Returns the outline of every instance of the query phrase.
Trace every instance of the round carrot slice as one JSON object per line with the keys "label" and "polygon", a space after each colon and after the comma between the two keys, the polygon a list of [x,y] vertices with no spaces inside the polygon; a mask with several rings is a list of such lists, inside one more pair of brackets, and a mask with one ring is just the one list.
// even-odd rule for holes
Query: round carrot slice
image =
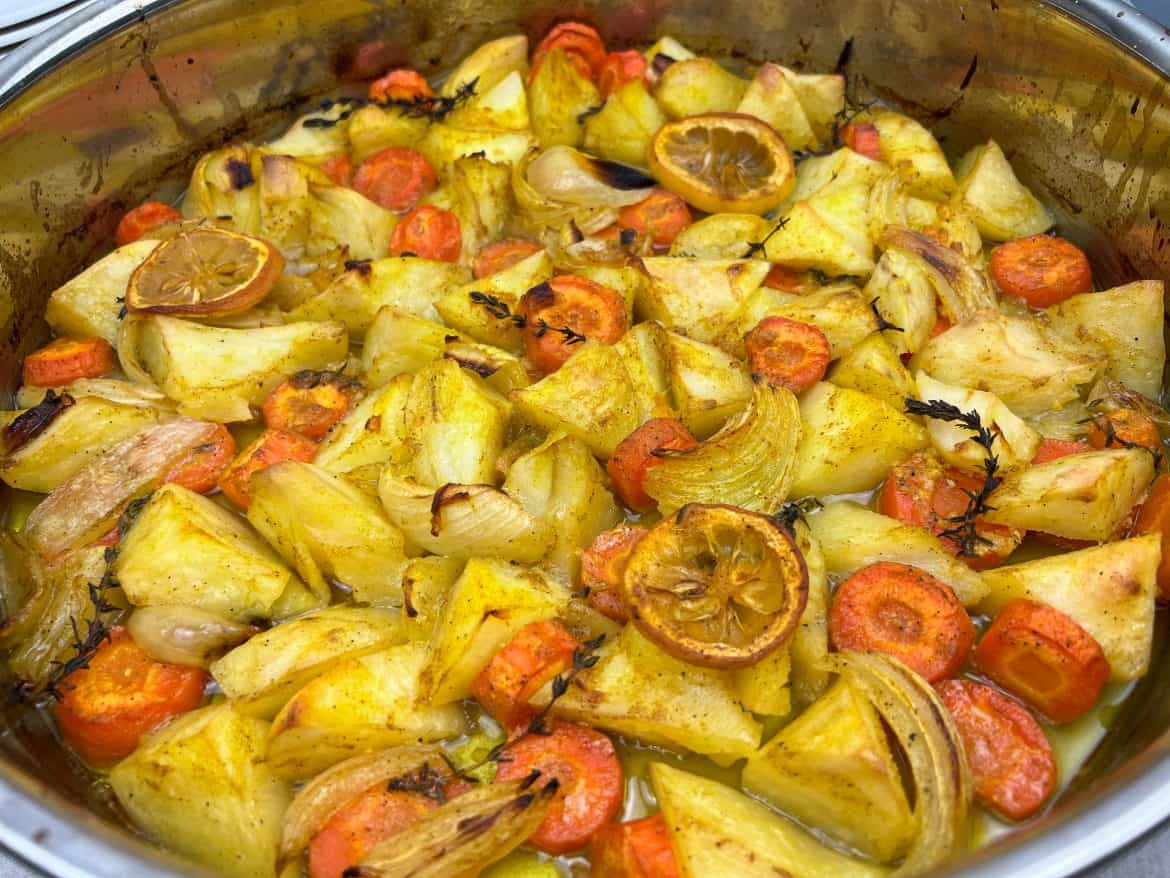
{"label": "round carrot slice", "polygon": [[491,243],[480,250],[473,263],[473,271],[475,278],[479,279],[506,270],[534,254],[540,252],[543,248],[534,242],[523,238],[513,238]]}
{"label": "round carrot slice", "polygon": [[610,618],[623,624],[630,619],[621,592],[621,586],[627,564],[634,548],[646,533],[646,528],[638,525],[623,525],[600,533],[581,556],[581,583],[586,592],[588,602],[595,609]]}
{"label": "round carrot slice", "polygon": [[647,66],[644,56],[635,49],[619,52],[610,52],[605,58],[600,68],[597,84],[602,98],[607,98],[628,82],[641,80],[645,86],[645,77]]}
{"label": "round carrot slice", "polygon": [[389,72],[372,83],[369,88],[368,95],[371,100],[379,102],[402,101],[411,101],[435,97],[434,92],[425,78],[413,69],[397,69]]}
{"label": "round carrot slice", "polygon": [[205,494],[216,488],[219,480],[235,455],[236,451],[236,444],[232,435],[225,426],[217,424],[208,438],[202,443],[193,448],[177,462],[163,478],[163,482],[175,484],[197,493]]}
{"label": "round carrot slice", "polygon": [[989,269],[995,282],[1005,294],[1021,299],[1033,308],[1045,308],[1065,300],[1075,295],[1092,291],[1092,273],[1090,264],[1084,252],[1063,238],[1039,235],[1006,242],[993,249],[989,261]]}
{"label": "round carrot slice", "polygon": [[250,502],[248,491],[249,482],[255,473],[269,466],[287,460],[310,462],[316,456],[317,446],[312,440],[299,434],[281,430],[267,429],[241,452],[220,477],[219,486],[225,496],[239,508],[247,509]]}
{"label": "round carrot slice", "polygon": [[86,761],[96,764],[108,764],[124,758],[134,751],[143,736],[166,720],[200,705],[208,675],[202,669],[159,662],[138,646],[123,627],[111,629],[110,638],[97,649],[88,666],[70,674],[61,685],[63,697],[56,707],[57,718],[63,737]]}
{"label": "round carrot slice", "polygon": [[583,76],[591,80],[595,80],[606,60],[606,49],[598,32],[590,26],[580,22],[570,21],[557,24],[535,48],[532,58],[529,82],[533,80],[550,51],[558,49],[566,53]]}
{"label": "round carrot slice", "polygon": [[942,682],[937,688],[940,697],[953,717],[961,737],[974,780],[976,795],[982,805],[1011,820],[1023,820],[1033,815],[1051,798],[1057,784],[1057,765],[1052,747],[1040,726],[1024,706],[1014,699],[990,687],[973,681],[956,679]]}
{"label": "round carrot slice", "polygon": [[1105,413],[1094,415],[1090,424],[1087,437],[1088,444],[1094,449],[1144,447],[1156,452],[1161,446],[1161,435],[1156,423],[1147,415],[1134,409],[1122,408]]}
{"label": "round carrot slice", "polygon": [[974,569],[986,569],[1002,563],[1022,542],[1025,532],[1000,525],[989,524],[980,519],[976,521],[977,539],[973,555],[961,554],[962,545],[949,531],[954,528],[967,509],[970,491],[976,491],[980,486],[979,479],[952,467],[948,468],[931,455],[918,453],[895,467],[878,495],[878,510],[885,515],[926,529],[938,536],[945,547]]}
{"label": "round carrot slice", "polygon": [[380,783],[346,804],[330,818],[312,838],[308,851],[309,878],[341,878],[348,868],[360,862],[369,851],[386,840],[410,829],[439,804],[436,801],[416,793],[387,790],[385,783]]}
{"label": "round carrot slice", "polygon": [[1098,642],[1074,620],[1057,609],[1031,600],[1017,599],[1004,605],[975,650],[974,663],[988,678],[1020,698],[1043,715],[1058,723],[1071,722],[1089,711],[1094,705],[1110,675],[1110,668]]}
{"label": "round carrot slice", "polygon": [[668,248],[682,230],[692,223],[692,215],[685,201],[676,194],[656,188],[647,198],[635,204],[624,207],[619,211],[618,223],[619,229],[632,229],[640,239],[648,239],[655,248]]}
{"label": "round carrot slice", "polygon": [[353,180],[353,188],[368,199],[391,211],[400,212],[407,211],[414,207],[422,197],[433,191],[437,185],[437,176],[431,163],[418,151],[407,147],[389,147],[371,155],[357,167]]}
{"label": "round carrot slice", "polygon": [[182,214],[172,206],[156,201],[148,201],[128,211],[119,222],[115,232],[115,238],[118,245],[123,246],[138,240],[151,230],[161,225],[182,220]]}
{"label": "round carrot slice", "polygon": [[213,227],[205,226],[182,232],[160,243],[132,273],[126,289],[125,303],[128,311],[200,316],[223,315],[246,310],[261,301],[275,285],[283,272],[284,260],[279,250],[265,240]]}
{"label": "round carrot slice", "polygon": [[682,196],[692,205],[710,213],[731,212],[762,214],[781,205],[795,187],[795,167],[791,153],[780,135],[771,127],[753,116],[730,113],[716,113],[690,117],[666,124],[657,132],[651,143],[648,159],[650,170],[664,187]]}
{"label": "round carrot slice", "polygon": [[628,561],[622,587],[631,618],[641,632],[678,659],[697,665],[716,668],[743,667],[757,662],[790,639],[807,601],[808,575],[804,560],[789,534],[771,518],[731,506],[690,504],[659,522],[636,545]]}
{"label": "round carrot slice", "polygon": [[831,358],[831,349],[823,332],[815,326],[777,316],[762,319],[745,337],[747,361],[752,374],[774,386],[784,387],[797,394],[807,389],[823,378]]}
{"label": "round carrot slice", "polygon": [[928,681],[933,683],[956,674],[965,662],[975,638],[973,623],[949,586],[922,570],[908,565],[889,562],[880,562],[859,570],[842,583],[834,596],[829,615],[829,629],[833,644],[839,649],[877,650],[893,655]]}
{"label": "round carrot slice", "polygon": [[796,271],[774,263],[762,284],[769,288],[791,293],[800,293],[804,288],[807,282],[807,273]]}
{"label": "round carrot slice", "polygon": [[96,337],[76,338],[58,338],[45,347],[28,355],[23,363],[23,385],[30,387],[60,387],[77,380],[102,376],[114,371],[118,366],[117,357],[112,347],[105,339]]}
{"label": "round carrot slice", "polygon": [[1092,446],[1085,442],[1080,441],[1046,438],[1041,441],[1031,462],[1033,465],[1044,463],[1074,454],[1086,452],[1092,450]]}
{"label": "round carrot slice", "polygon": [[340,421],[350,409],[361,390],[360,383],[337,372],[305,370],[296,374],[273,390],[262,406],[262,412],[267,428],[295,432],[312,440],[321,440],[334,425]]}
{"label": "round carrot slice", "polygon": [[392,233],[390,251],[393,256],[411,255],[422,258],[448,262],[458,261],[462,247],[462,231],[458,217],[450,211],[430,205],[423,205],[412,210],[403,217]]}
{"label": "round carrot slice", "polygon": [[695,447],[698,443],[694,436],[680,420],[669,418],[655,418],[645,422],[619,444],[607,464],[607,471],[620,498],[627,507],[636,511],[649,511],[655,507],[655,501],[645,492],[644,485],[647,469],[661,462],[659,451],[684,451]]}
{"label": "round carrot slice", "polygon": [[1154,480],[1149,495],[1141,507],[1136,521],[1135,532],[1140,535],[1155,533],[1161,535],[1163,551],[1157,573],[1157,581],[1159,592],[1159,599],[1163,602],[1170,602],[1170,474],[1163,473]]}
{"label": "round carrot slice", "polygon": [[881,162],[882,156],[879,131],[875,125],[868,123],[850,123],[842,128],[839,135],[842,144],[857,153],[867,158]]}
{"label": "round carrot slice", "polygon": [[590,844],[591,878],[680,878],[680,872],[670,839],[669,831],[664,817],[660,814],[640,819],[601,827]]}
{"label": "round carrot slice", "polygon": [[339,154],[326,159],[321,166],[322,172],[337,185],[347,187],[351,185],[353,178],[353,166],[351,158],[346,154]]}
{"label": "round carrot slice", "polygon": [[561,623],[554,621],[537,621],[524,626],[493,658],[473,682],[470,693],[509,733],[522,728],[536,713],[528,702],[545,684],[572,666],[574,652],[581,645]]}
{"label": "round carrot slice", "polygon": [[529,290],[520,301],[516,312],[526,320],[523,333],[527,356],[535,368],[546,373],[555,371],[575,352],[573,347],[589,338],[608,344],[616,343],[625,333],[628,326],[625,300],[612,289],[589,279],[573,275],[560,275]]}
{"label": "round carrot slice", "polygon": [[535,771],[541,772],[536,784],[542,787],[554,778],[558,784],[557,792],[541,824],[529,839],[530,844],[551,855],[583,849],[600,828],[614,819],[621,804],[623,793],[623,772],[612,742],[606,735],[589,727],[565,722],[552,723],[548,735],[528,735],[518,740],[502,753],[496,779],[501,782],[525,779]]}

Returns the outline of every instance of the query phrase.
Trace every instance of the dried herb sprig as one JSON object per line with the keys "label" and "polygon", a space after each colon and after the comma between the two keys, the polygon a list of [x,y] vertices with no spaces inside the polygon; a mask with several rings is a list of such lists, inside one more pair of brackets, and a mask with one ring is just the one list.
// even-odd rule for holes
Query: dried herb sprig
{"label": "dried herb sprig", "polygon": [[815,497],[807,497],[800,500],[787,502],[772,517],[777,524],[791,534],[794,534],[796,521],[805,521],[808,514],[824,507],[821,501]]}
{"label": "dried herb sprig", "polygon": [[907,397],[904,408],[908,413],[957,424],[971,431],[973,441],[984,449],[983,470],[983,480],[978,490],[961,489],[968,496],[968,504],[963,514],[945,519],[953,526],[940,532],[939,536],[955,540],[959,545],[959,555],[968,557],[976,555],[978,544],[991,544],[990,540],[979,533],[977,528],[978,518],[995,508],[988,503],[991,494],[1003,482],[999,472],[999,461],[993,447],[997,432],[983,423],[980,414],[975,410],[964,412],[953,404],[940,400],[922,401]]}
{"label": "dried herb sprig", "polygon": [[[473,303],[483,306],[496,319],[509,321],[518,328],[523,329],[529,326],[529,321],[521,315],[514,314],[508,304],[495,296],[477,291],[471,291],[468,296]],[[541,338],[550,332],[562,335],[562,344],[573,345],[585,342],[588,337],[568,326],[556,327],[549,324],[543,319],[538,319],[533,324],[533,336]]]}
{"label": "dried herb sprig", "polygon": [[868,304],[876,319],[877,323],[877,332],[886,331],[905,332],[904,328],[897,325],[888,320],[880,311],[878,305],[879,297],[874,297]]}
{"label": "dried herb sprig", "polygon": [[[554,677],[551,684],[551,699],[530,721],[526,729],[519,737],[524,737],[531,734],[546,735],[551,733],[546,721],[549,714],[556,702],[566,694],[572,681],[582,672],[594,667],[601,658],[597,653],[607,636],[603,633],[577,647],[573,652],[571,668],[564,674]],[[508,742],[498,748],[501,752]]]}
{"label": "dried herb sprig", "polygon": [[367,106],[398,109],[402,115],[412,118],[421,118],[433,122],[441,122],[452,112],[477,94],[478,77],[459,87],[455,94],[450,96],[431,95],[402,98],[375,99],[360,97],[348,97],[326,100],[319,105],[319,110],[326,112],[332,110],[335,105],[343,104],[347,107],[335,117],[311,117],[304,120],[303,127],[313,129],[331,128],[348,118],[358,109]]}
{"label": "dried herb sprig", "polygon": [[750,258],[761,252],[766,252],[766,248],[767,244],[773,236],[784,228],[789,222],[788,217],[782,217],[759,242],[749,242],[749,246],[741,258]]}
{"label": "dried herb sprig", "polygon": [[39,688],[21,684],[17,690],[18,697],[25,701],[42,696],[58,701],[62,700],[65,688],[70,687],[67,678],[77,671],[88,668],[94,656],[103,643],[111,640],[111,630],[105,616],[120,609],[106,599],[106,592],[119,586],[113,576],[111,566],[117,555],[117,550],[111,547],[106,550],[105,558],[107,566],[99,583],[87,583],[88,598],[93,608],[93,616],[85,622],[84,634],[76,615],[69,618],[72,634],[71,648],[74,654],[64,660],[53,660],[48,678]]}
{"label": "dried herb sprig", "polygon": [[420,768],[402,775],[389,779],[387,787],[388,791],[412,792],[420,794],[441,804],[445,804],[446,800],[445,785],[452,780],[455,774],[442,772],[434,768],[428,763],[424,763]]}

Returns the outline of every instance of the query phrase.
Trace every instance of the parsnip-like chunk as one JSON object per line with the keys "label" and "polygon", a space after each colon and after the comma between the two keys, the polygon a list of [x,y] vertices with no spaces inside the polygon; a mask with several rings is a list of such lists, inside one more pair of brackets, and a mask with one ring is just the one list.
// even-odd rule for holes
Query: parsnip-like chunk
{"label": "parsnip-like chunk", "polygon": [[589,152],[611,160],[642,167],[647,165],[650,141],[667,120],[665,114],[640,80],[634,80],[623,85],[606,100],[601,110],[587,119],[585,123],[584,148]]}
{"label": "parsnip-like chunk", "polygon": [[143,239],[121,247],[99,260],[69,280],[50,295],[44,316],[51,328],[60,336],[102,337],[112,345],[116,344],[120,325],[118,317],[130,275],[158,245],[157,241]]}
{"label": "parsnip-like chunk", "polygon": [[716,60],[700,57],[678,61],[670,66],[662,74],[655,91],[655,98],[670,118],[677,119],[710,113],[726,113],[735,111],[748,89],[748,82],[724,69]]}
{"label": "parsnip-like chunk", "polygon": [[705,344],[675,333],[666,332],[664,347],[672,397],[679,418],[700,439],[707,438],[721,428],[726,421],[744,408],[752,396],[752,381],[743,363],[713,345]]}
{"label": "parsnip-like chunk", "polygon": [[1152,534],[986,571],[983,579],[990,591],[979,609],[995,614],[1006,602],[1016,598],[1027,598],[1050,605],[1070,616],[1098,641],[1109,663],[1114,680],[1134,680],[1147,673],[1151,655],[1157,587],[1156,573],[1161,557],[1161,541],[1159,535]]}
{"label": "parsnip-like chunk", "polygon": [[982,146],[976,147],[966,154],[957,166],[958,190],[955,199],[970,212],[983,236],[993,241],[1000,241],[1042,233],[1053,225],[1053,217],[1047,209],[1019,180],[999,145],[993,140]]}
{"label": "parsnip-like chunk", "polygon": [[658,320],[669,329],[681,332],[698,341],[709,343],[716,341],[747,298],[760,286],[769,269],[769,265],[761,260],[715,260],[666,257],[649,257],[642,261],[651,280],[637,304],[638,313],[644,318]]}
{"label": "parsnip-like chunk", "polygon": [[230,704],[218,704],[187,714],[145,738],[136,751],[112,770],[108,780],[118,801],[133,823],[148,836],[208,867],[215,874],[236,878],[275,878],[277,852],[284,813],[291,799],[291,791],[263,759],[267,722],[238,713]]}

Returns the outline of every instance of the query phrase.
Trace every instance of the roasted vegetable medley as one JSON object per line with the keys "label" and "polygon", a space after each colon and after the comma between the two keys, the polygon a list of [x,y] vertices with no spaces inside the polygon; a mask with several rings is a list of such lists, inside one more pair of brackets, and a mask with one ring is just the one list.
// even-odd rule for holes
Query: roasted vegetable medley
{"label": "roasted vegetable medley", "polygon": [[1054,216],[1021,181],[995,141],[954,157],[915,119],[848,93],[844,78],[700,57],[669,36],[645,50],[612,51],[588,24],[563,22],[531,50],[523,35],[486,42],[439,82],[404,68],[317,107],[269,144],[235,143],[200,157],[180,206],[146,202],[121,219],[115,249],[51,294],[45,317],[55,340],[26,357],[17,410],[4,413],[0,477],[11,488],[1,543],[6,671],[20,710],[45,712],[79,762],[145,836],[230,878],[550,878],[909,877],[946,864],[1011,824],[1041,816],[1100,736],[1102,706],[1116,704],[1149,667],[1157,599],[1170,597],[1170,474],[1163,451],[1163,288],[1153,281],[1099,290],[1084,252],[1053,233]]}

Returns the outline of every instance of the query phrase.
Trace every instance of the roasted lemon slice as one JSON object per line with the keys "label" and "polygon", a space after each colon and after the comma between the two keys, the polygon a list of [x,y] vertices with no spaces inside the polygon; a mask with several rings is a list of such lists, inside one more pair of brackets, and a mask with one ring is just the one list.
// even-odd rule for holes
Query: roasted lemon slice
{"label": "roasted lemon slice", "polygon": [[649,155],[650,169],[662,185],[700,209],[713,213],[729,212],[762,214],[782,204],[795,186],[795,167],[791,153],[781,136],[770,126],[754,117],[740,114],[717,113],[689,117],[663,126],[652,140]]}
{"label": "roasted lemon slice", "polygon": [[161,242],[131,275],[126,291],[126,306],[129,311],[204,316],[229,314],[245,310],[262,300],[277,282],[283,270],[284,261],[279,251],[265,240],[213,227],[199,227],[182,232]]}
{"label": "roasted lemon slice", "polygon": [[807,601],[808,575],[804,560],[791,538],[769,517],[730,506],[689,504],[651,529],[634,548],[624,575],[623,587],[633,621],[644,633],[671,654],[689,663],[716,668],[732,668],[753,664],[785,643],[794,631]]}

